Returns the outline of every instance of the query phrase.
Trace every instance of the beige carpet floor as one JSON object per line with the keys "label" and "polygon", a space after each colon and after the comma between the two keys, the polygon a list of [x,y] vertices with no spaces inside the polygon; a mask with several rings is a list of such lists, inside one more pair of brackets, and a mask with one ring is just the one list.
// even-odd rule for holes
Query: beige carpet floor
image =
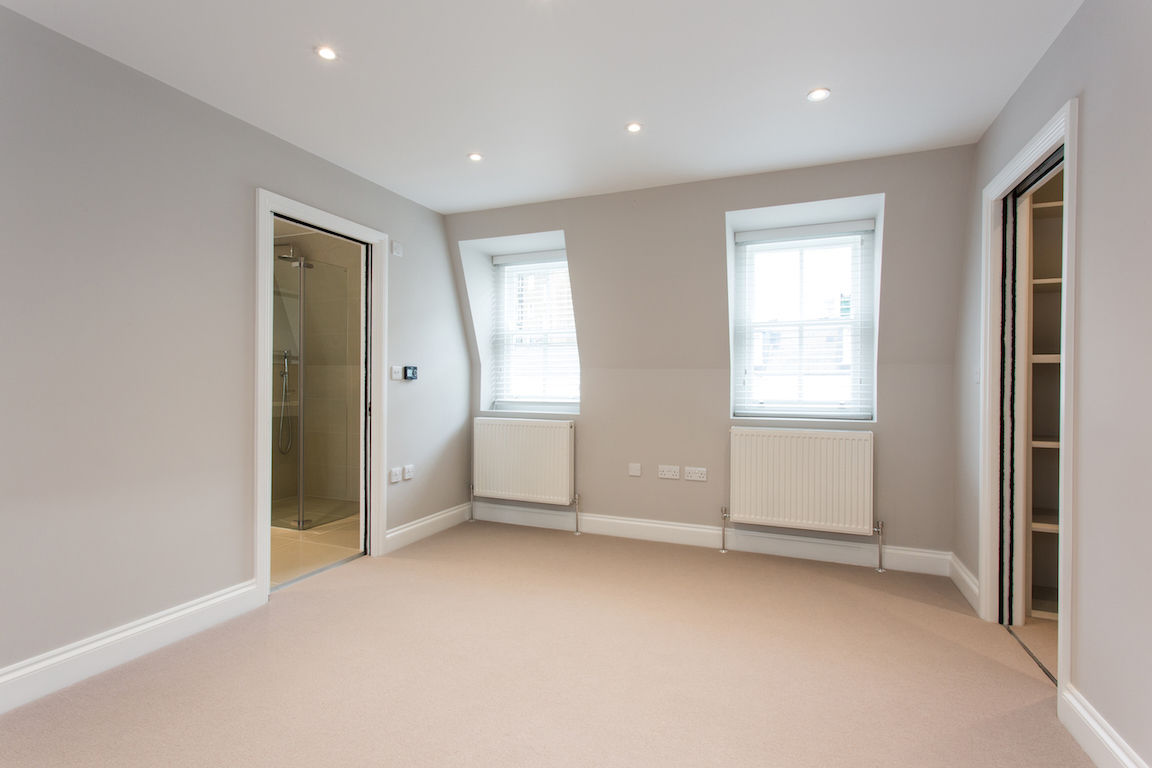
{"label": "beige carpet floor", "polygon": [[1056,719],[1054,688],[1005,629],[979,621],[948,579],[786,559],[483,523],[464,524],[383,558],[363,558],[284,588],[256,611],[0,717],[0,765],[33,766],[830,766],[1089,766],[1089,761]]}

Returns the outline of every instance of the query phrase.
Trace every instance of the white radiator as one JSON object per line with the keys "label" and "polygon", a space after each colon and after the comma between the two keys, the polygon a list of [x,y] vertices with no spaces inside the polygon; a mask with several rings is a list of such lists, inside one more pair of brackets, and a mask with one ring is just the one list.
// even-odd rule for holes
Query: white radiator
{"label": "white radiator", "polygon": [[730,519],[734,522],[864,535],[873,534],[873,433],[864,431],[791,430],[733,427],[731,431],[731,452]]}
{"label": "white radiator", "polygon": [[570,420],[475,418],[474,424],[473,469],[473,492],[475,496],[559,505],[570,505],[573,501],[574,475],[574,422]]}

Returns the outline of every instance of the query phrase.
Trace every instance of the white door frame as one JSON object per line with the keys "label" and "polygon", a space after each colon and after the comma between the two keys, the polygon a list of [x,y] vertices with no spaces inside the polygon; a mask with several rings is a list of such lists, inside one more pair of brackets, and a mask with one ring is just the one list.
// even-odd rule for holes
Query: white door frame
{"label": "white door frame", "polygon": [[1077,166],[1078,160],[1077,139],[1078,99],[1068,101],[982,192],[982,279],[980,449],[979,568],[979,615],[987,621],[998,620],[998,559],[1000,555],[998,494],[1000,457],[999,436],[1001,407],[998,375],[1001,363],[1000,310],[1001,269],[1000,246],[1003,226],[1000,201],[1057,148],[1064,145],[1064,221],[1060,407],[1061,411],[1060,492],[1059,591],[1058,684],[1061,690],[1070,682],[1073,571],[1075,567],[1075,540],[1076,530],[1074,425],[1076,256]]}
{"label": "white door frame", "polygon": [[367,546],[369,555],[383,555],[387,524],[386,497],[382,467],[386,467],[386,381],[387,287],[389,238],[386,234],[316,208],[258,188],[257,282],[255,429],[255,581],[264,596],[270,593],[270,526],[272,455],[272,432],[270,415],[272,407],[272,379],[274,234],[273,227],[274,214],[280,214],[363,242],[371,246],[371,259],[367,261],[371,288],[369,325],[371,378],[369,433],[371,469],[369,474]]}

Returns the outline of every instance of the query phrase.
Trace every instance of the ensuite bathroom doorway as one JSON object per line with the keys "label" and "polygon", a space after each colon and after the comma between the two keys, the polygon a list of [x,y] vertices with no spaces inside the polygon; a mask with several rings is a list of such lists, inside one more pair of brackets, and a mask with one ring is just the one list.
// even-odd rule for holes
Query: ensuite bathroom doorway
{"label": "ensuite bathroom doorway", "polygon": [[368,245],[279,215],[273,221],[274,249],[272,316],[271,436],[271,588],[275,588],[366,553],[367,446],[368,307],[367,275]]}

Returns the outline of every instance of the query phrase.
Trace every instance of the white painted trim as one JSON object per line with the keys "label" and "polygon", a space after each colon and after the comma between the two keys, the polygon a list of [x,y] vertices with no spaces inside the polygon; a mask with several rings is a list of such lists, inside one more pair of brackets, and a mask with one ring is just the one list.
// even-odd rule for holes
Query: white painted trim
{"label": "white painted trim", "polygon": [[580,521],[581,531],[585,533],[684,545],[716,548],[720,548],[720,528],[716,526],[659,521],[655,520],[591,514],[581,514]]}
{"label": "white painted trim", "polygon": [[[1078,99],[1068,101],[994,179],[983,189],[981,206],[982,228],[981,405],[980,410],[979,523],[978,614],[987,621],[998,620],[998,531],[999,385],[1000,345],[998,324],[1001,277],[999,251],[1002,228],[998,202],[1059,146],[1065,146],[1065,237],[1063,341],[1062,402],[1062,427],[1067,430],[1063,439],[1070,447],[1073,419],[1072,374],[1074,367],[1073,353],[1075,277],[1075,244]],[[1070,544],[1075,526],[1074,497],[1071,493],[1074,475],[1073,450],[1061,450],[1061,498],[1060,655],[1058,680],[1068,680],[1071,636],[1066,631],[1071,619],[1071,574],[1073,566]]]}
{"label": "white painted trim", "polygon": [[[835,539],[823,539],[741,529],[730,529],[727,536],[728,548],[732,550],[876,568],[878,556],[875,540],[869,537],[858,542]],[[949,575],[950,552],[885,545],[884,550],[885,569],[943,576]]]}
{"label": "white painted trim", "polygon": [[392,552],[466,521],[469,516],[470,503],[465,503],[455,507],[438,512],[400,526],[386,532],[385,537],[385,552]]}
{"label": "white painted trim", "polygon": [[956,555],[952,552],[950,560],[949,576],[961,593],[978,613],[979,609],[980,596],[978,579]]}
{"label": "white painted trim", "polygon": [[1058,698],[1058,717],[1098,768],[1149,768],[1149,764],[1125,741],[1074,686],[1066,683]]}
{"label": "white painted trim", "polygon": [[[474,501],[473,506],[473,515],[476,520],[571,531],[575,531],[575,513],[567,509],[546,509],[514,506],[485,501]],[[585,519],[587,515],[581,515],[581,522]]]}
{"label": "white painted trim", "polygon": [[1061,350],[1061,445],[1059,468],[1061,529],[1058,552],[1059,567],[1058,580],[1058,645],[1057,676],[1059,681],[1072,682],[1073,623],[1073,575],[1076,564],[1075,543],[1078,539],[1078,508],[1076,504],[1076,429],[1075,386],[1077,366],[1076,351],[1076,299],[1078,288],[1078,248],[1077,231],[1078,207],[1078,101],[1074,99],[1068,103],[1065,129],[1063,267]]}
{"label": "white painted trim", "polygon": [[0,714],[153,651],[265,604],[267,596],[254,579],[162,611],[152,615],[0,669]]}
{"label": "white painted trim", "polygon": [[[869,567],[875,567],[877,560],[875,540],[870,538],[857,542],[834,539],[821,539],[796,535],[728,528],[727,545],[729,550]],[[580,514],[580,528],[583,533],[720,549],[721,526],[682,523],[595,514]],[[575,530],[573,512],[475,502],[475,518],[479,520],[571,531]],[[892,570],[946,576],[951,574],[952,552],[892,546],[884,546],[885,566]]]}
{"label": "white painted trim", "polygon": [[369,424],[372,468],[368,504],[368,554],[377,555],[386,552],[387,504],[383,467],[387,466],[386,456],[387,404],[386,394],[387,326],[387,283],[390,246],[388,235],[349,220],[259,188],[257,194],[256,374],[255,385],[255,500],[254,515],[255,537],[255,582],[266,596],[270,590],[271,423],[272,391],[269,385],[272,375],[273,229],[273,214],[280,214],[367,243],[371,248],[371,268],[372,316],[369,320],[372,347],[371,351],[372,412]]}

